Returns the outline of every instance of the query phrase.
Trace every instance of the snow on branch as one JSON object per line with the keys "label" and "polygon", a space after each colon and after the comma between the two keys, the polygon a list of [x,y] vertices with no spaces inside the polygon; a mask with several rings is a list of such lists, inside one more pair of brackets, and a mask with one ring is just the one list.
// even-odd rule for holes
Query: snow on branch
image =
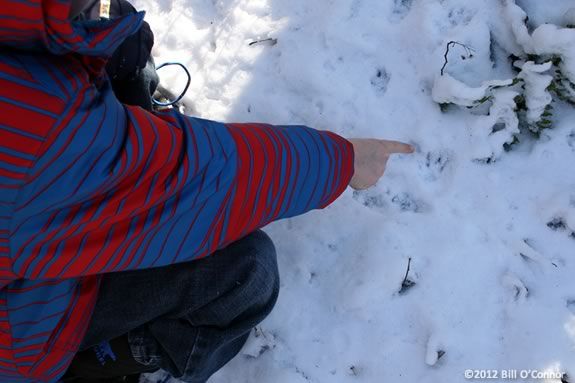
{"label": "snow on branch", "polygon": [[552,97],[548,89],[553,80],[553,76],[546,74],[552,68],[552,61],[538,65],[531,61],[528,61],[521,65],[521,71],[517,77],[523,81],[525,90],[524,97],[527,110],[526,113],[526,120],[529,125],[531,130],[537,129],[537,124],[541,123],[543,115],[547,110],[552,101]]}
{"label": "snow on branch", "polygon": [[432,93],[432,97],[434,101],[440,104],[453,104],[466,107],[471,107],[476,106],[486,101],[491,97],[491,91],[498,88],[513,85],[513,79],[505,80],[494,80],[485,82],[479,87],[475,88],[471,87],[447,74],[436,77]]}
{"label": "snow on branch", "polygon": [[[552,127],[552,122],[554,96],[575,106],[575,28],[545,24],[538,27],[530,34],[527,24],[528,16],[513,0],[502,0],[503,15],[510,29],[511,41],[506,47],[513,60],[518,73],[514,79],[484,81],[479,87],[471,87],[446,72],[450,48],[461,45],[465,50],[468,58],[473,57],[473,49],[454,40],[447,43],[443,66],[433,85],[432,98],[445,109],[446,104],[475,109],[471,135],[476,145],[473,159],[489,163],[497,158],[514,143],[518,142],[520,134],[524,131],[529,132],[538,137],[543,130]],[[575,19],[575,11],[571,17]]]}

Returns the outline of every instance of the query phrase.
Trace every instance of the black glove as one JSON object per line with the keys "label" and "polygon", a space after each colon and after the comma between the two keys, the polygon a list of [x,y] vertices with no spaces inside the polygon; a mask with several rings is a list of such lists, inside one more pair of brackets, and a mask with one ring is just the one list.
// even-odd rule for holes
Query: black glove
{"label": "black glove", "polygon": [[[158,86],[159,80],[151,53],[154,42],[154,36],[148,23],[144,21],[141,28],[134,34],[128,37],[116,50],[107,63],[106,70],[111,80],[112,86],[117,98],[123,103],[131,105],[138,105],[147,110],[152,110],[152,96]],[[109,16],[111,19],[138,12],[127,0],[111,0]],[[90,5],[79,15],[77,19],[100,19],[100,2],[96,1]]]}

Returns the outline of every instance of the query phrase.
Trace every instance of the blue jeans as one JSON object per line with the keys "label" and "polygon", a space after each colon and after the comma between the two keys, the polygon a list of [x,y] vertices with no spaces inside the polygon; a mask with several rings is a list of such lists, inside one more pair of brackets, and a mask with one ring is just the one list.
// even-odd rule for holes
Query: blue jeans
{"label": "blue jeans", "polygon": [[83,341],[82,350],[88,349],[108,340],[128,334],[128,342],[134,359],[143,366],[142,371],[160,368],[166,370],[184,382],[193,383],[204,383],[213,374],[237,354],[247,339],[251,330],[269,314],[275,304],[279,290],[279,277],[275,250],[272,240],[263,232],[258,230],[203,259],[159,268],[106,274],[103,279],[100,293],[88,331]]}

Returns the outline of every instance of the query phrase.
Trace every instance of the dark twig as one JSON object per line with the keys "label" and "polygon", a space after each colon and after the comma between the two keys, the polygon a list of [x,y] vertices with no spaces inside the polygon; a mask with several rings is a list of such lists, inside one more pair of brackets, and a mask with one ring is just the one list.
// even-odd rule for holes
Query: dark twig
{"label": "dark twig", "polygon": [[444,74],[444,71],[448,63],[448,55],[451,47],[456,45],[460,46],[464,48],[467,54],[468,58],[472,58],[474,50],[470,47],[464,44],[455,41],[451,41],[447,43],[446,50],[444,56],[444,63],[441,69],[441,76],[445,75]]}
{"label": "dark twig", "polygon": [[266,44],[267,45],[273,46],[277,44],[278,40],[279,39],[273,38],[265,38],[267,39],[262,39],[253,41],[248,44],[249,46],[260,45]]}
{"label": "dark twig", "polygon": [[409,257],[408,260],[407,270],[406,271],[405,276],[402,282],[402,286],[404,286],[406,283],[407,279],[410,269],[411,257]]}
{"label": "dark twig", "polygon": [[408,276],[410,269],[411,258],[409,258],[408,261],[407,270],[403,280],[401,284],[400,290],[398,292],[399,295],[403,295],[405,293],[414,286],[416,285],[416,283],[408,278]]}

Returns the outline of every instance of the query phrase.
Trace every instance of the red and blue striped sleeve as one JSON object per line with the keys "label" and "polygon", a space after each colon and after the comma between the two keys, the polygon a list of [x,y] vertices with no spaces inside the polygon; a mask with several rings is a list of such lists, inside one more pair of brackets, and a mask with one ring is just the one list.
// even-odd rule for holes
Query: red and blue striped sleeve
{"label": "red and blue striped sleeve", "polygon": [[0,42],[3,47],[0,56],[0,323],[0,382],[58,382],[80,345],[97,299],[100,273],[165,265],[200,258],[270,221],[295,215],[328,205],[346,187],[352,172],[353,158],[352,145],[337,135],[301,127],[274,127],[258,124],[224,124],[183,116],[173,111],[156,115],[118,103],[102,71],[105,60],[123,39],[138,29],[144,14],[98,23],[77,24],[68,22],[69,0],[28,0],[11,2],[0,8]]}
{"label": "red and blue striped sleeve", "polygon": [[27,279],[57,279],[160,266],[190,260],[208,255],[252,231],[273,221],[327,206],[344,191],[353,173],[353,148],[349,142],[336,134],[300,126],[273,126],[262,124],[226,124],[185,116],[174,111],[156,114],[120,104],[108,87],[98,90],[92,86],[81,87],[47,136],[19,194],[19,201],[14,211],[13,245],[15,273]]}

